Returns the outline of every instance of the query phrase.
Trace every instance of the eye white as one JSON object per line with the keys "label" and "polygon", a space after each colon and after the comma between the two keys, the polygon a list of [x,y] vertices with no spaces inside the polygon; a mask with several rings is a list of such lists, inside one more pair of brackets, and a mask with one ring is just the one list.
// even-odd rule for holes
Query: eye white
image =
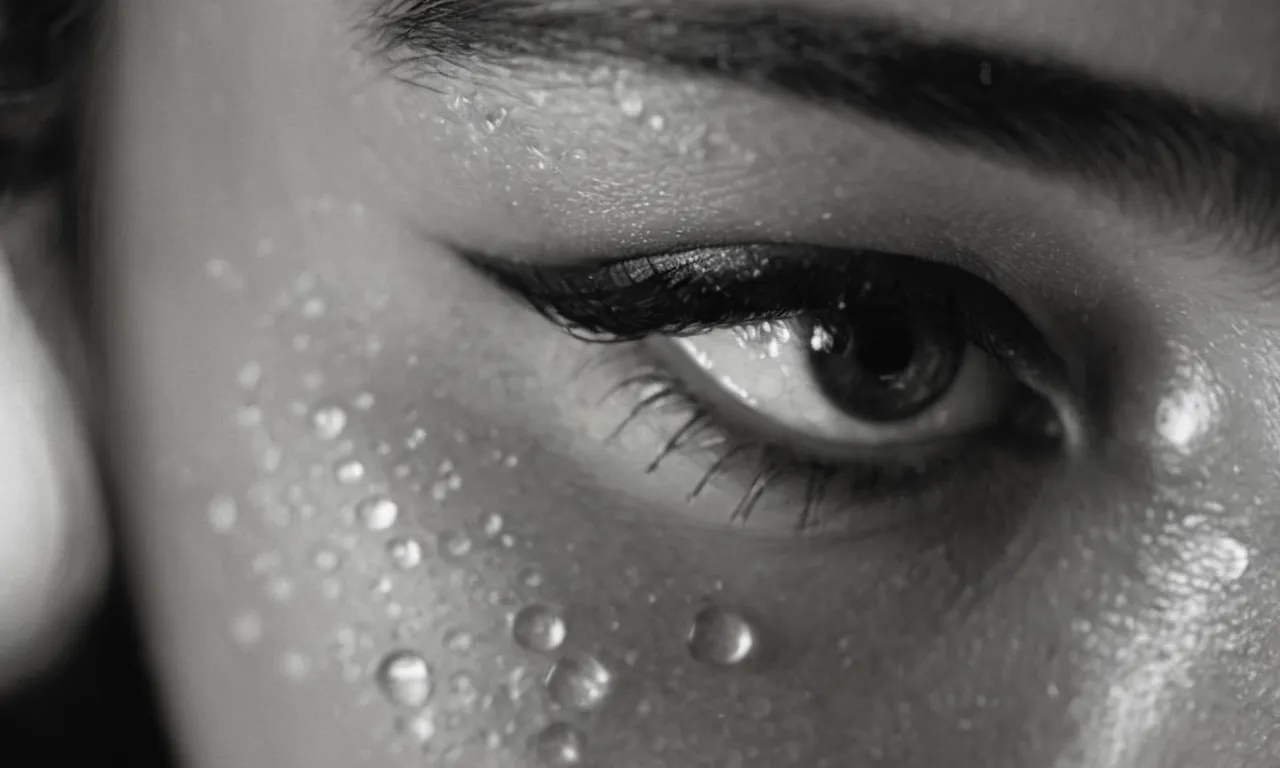
{"label": "eye white", "polygon": [[1000,417],[1019,384],[985,351],[968,344],[957,376],[937,402],[917,414],[896,422],[865,421],[845,412],[824,394],[811,369],[808,357],[824,343],[822,337],[803,330],[801,324],[787,320],[766,322],[715,331],[692,337],[654,339],[655,349],[683,384],[713,408],[768,437],[837,458],[873,454],[878,450],[922,445],[957,438],[989,426]]}

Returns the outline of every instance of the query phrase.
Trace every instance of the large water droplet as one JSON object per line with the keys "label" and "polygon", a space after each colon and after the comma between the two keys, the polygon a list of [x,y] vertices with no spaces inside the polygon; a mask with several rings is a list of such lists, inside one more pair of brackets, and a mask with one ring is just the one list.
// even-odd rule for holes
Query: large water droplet
{"label": "large water droplet", "polygon": [[432,690],[432,675],[430,667],[423,657],[410,651],[396,651],[384,658],[375,673],[378,686],[387,698],[393,703],[407,707],[420,707],[429,700]]}
{"label": "large water droplet", "polygon": [[694,659],[702,663],[724,666],[738,665],[748,659],[756,649],[757,641],[755,629],[741,614],[714,606],[706,606],[695,614],[687,639],[687,646]]}
{"label": "large water droplet", "polygon": [[357,515],[364,526],[370,531],[383,531],[393,526],[398,518],[399,508],[395,502],[387,498],[378,496],[366,499],[357,505]]}
{"label": "large water droplet", "polygon": [[611,671],[595,658],[585,654],[573,654],[560,658],[547,673],[544,684],[552,700],[565,708],[581,711],[588,711],[600,707],[612,692],[614,681]]}
{"label": "large water droplet", "polygon": [[313,431],[320,438],[324,440],[332,440],[337,438],[345,429],[347,422],[347,414],[342,408],[330,405],[318,408],[312,413],[311,420]]}
{"label": "large water droplet", "polygon": [[545,727],[534,736],[531,743],[532,749],[539,762],[552,768],[564,768],[581,765],[584,739],[579,731],[569,724],[561,722],[554,722]]}
{"label": "large water droplet", "polygon": [[387,542],[386,549],[388,557],[397,568],[404,570],[412,569],[422,562],[424,554],[423,546],[418,540],[410,537],[394,537]]}
{"label": "large water droplet", "polygon": [[557,650],[563,643],[568,632],[564,619],[556,609],[540,604],[532,604],[523,608],[514,615],[512,622],[512,636],[516,643],[526,649],[543,653]]}

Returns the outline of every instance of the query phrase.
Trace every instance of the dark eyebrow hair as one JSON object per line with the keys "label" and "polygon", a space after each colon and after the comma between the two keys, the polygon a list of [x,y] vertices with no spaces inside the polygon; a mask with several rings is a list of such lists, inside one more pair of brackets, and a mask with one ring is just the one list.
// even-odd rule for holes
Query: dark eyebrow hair
{"label": "dark eyebrow hair", "polygon": [[1108,80],[1053,58],[990,49],[921,32],[906,24],[842,12],[711,4],[696,0],[375,0],[366,26],[383,56],[409,78],[530,62],[558,62],[591,66],[623,60],[689,75],[711,76],[789,94],[827,106],[850,109],[943,144],[965,148],[1101,191],[1122,205],[1186,220],[1257,250],[1280,241],[1280,116],[1252,115],[1145,85]]}

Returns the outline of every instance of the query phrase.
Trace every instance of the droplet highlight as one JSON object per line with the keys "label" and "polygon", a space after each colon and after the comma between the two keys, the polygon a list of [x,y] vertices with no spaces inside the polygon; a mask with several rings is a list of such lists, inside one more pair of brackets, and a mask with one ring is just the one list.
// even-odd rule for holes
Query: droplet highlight
{"label": "droplet highlight", "polygon": [[317,409],[312,413],[311,422],[313,431],[321,440],[333,440],[340,436],[344,430],[348,421],[346,412],[342,408],[335,406],[325,406]]}
{"label": "droplet highlight", "polygon": [[393,501],[384,497],[379,496],[366,499],[357,505],[357,516],[363,525],[370,531],[383,531],[392,527],[398,519],[399,513],[399,506]]}
{"label": "droplet highlight", "polygon": [[388,557],[396,568],[403,570],[409,570],[420,565],[424,557],[424,550],[422,544],[416,539],[409,537],[394,537],[387,542],[386,549]]}

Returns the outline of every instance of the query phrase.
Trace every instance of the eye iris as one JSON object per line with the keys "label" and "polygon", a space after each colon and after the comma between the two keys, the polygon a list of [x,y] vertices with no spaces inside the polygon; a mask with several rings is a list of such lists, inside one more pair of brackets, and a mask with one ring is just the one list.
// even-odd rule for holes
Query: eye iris
{"label": "eye iris", "polygon": [[960,370],[966,343],[960,324],[947,314],[899,302],[890,304],[864,305],[822,315],[811,321],[809,363],[824,394],[841,409],[857,419],[885,422],[902,420],[917,415],[939,400],[954,382]]}

